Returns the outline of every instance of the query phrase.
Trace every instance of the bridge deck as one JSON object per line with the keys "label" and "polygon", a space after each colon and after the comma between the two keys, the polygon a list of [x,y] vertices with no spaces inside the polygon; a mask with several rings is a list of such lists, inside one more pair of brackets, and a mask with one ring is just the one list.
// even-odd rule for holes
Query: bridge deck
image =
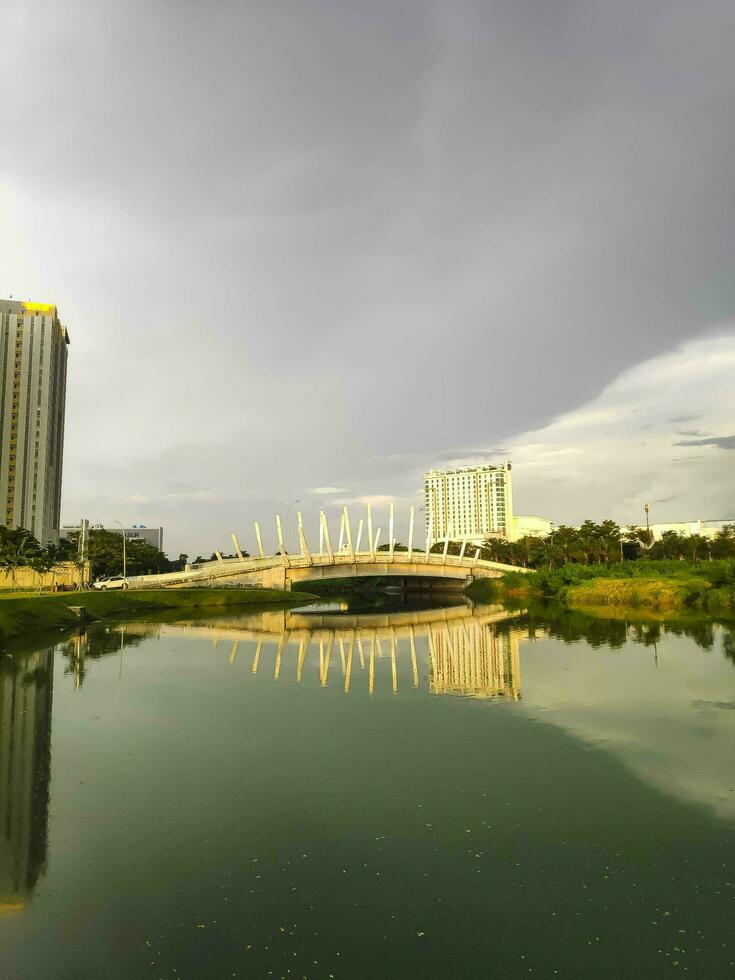
{"label": "bridge deck", "polygon": [[529,569],[463,556],[396,551],[392,552],[343,552],[331,554],[304,554],[267,556],[258,558],[228,558],[195,565],[186,571],[128,578],[132,588],[159,587],[173,587],[238,578],[252,578],[254,584],[266,572],[273,571],[284,572],[287,581],[307,581],[312,577],[328,578],[330,568],[342,577],[361,576],[421,576],[422,570],[432,577],[456,578],[493,577],[512,571],[529,572]]}

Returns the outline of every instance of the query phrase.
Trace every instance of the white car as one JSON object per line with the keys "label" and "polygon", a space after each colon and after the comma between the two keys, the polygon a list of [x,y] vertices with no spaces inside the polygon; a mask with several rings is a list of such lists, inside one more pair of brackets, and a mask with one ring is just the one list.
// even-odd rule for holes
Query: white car
{"label": "white car", "polygon": [[128,589],[128,584],[127,579],[122,576],[113,576],[95,581],[93,587],[98,590],[104,591],[110,589]]}

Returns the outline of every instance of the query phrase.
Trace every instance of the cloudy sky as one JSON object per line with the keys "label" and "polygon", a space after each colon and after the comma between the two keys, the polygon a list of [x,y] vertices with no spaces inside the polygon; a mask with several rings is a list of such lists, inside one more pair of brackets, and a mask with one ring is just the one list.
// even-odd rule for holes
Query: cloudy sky
{"label": "cloudy sky", "polygon": [[735,186],[735,5],[728,2],[541,2],[475,0],[207,0],[5,0],[0,6],[0,124],[0,295],[56,302],[71,335],[63,520],[161,522],[170,553],[226,547],[233,527],[252,548],[252,524],[297,501],[311,525],[319,506],[360,499],[417,501],[424,468],[467,460],[512,459],[517,509],[569,522],[608,516],[639,522],[646,500],[656,520],[731,517],[735,511]]}

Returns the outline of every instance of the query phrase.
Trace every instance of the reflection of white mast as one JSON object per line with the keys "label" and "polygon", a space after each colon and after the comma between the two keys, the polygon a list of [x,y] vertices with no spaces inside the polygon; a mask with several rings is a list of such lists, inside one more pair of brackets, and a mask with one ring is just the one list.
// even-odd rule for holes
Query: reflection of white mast
{"label": "reflection of white mast", "polygon": [[[373,693],[381,675],[388,671],[391,692],[398,692],[405,661],[413,689],[421,686],[422,673],[430,693],[490,698],[503,697],[520,698],[519,632],[514,629],[497,631],[497,625],[517,617],[496,606],[457,606],[439,610],[422,610],[389,614],[373,613],[354,615],[345,612],[314,614],[280,610],[213,622],[206,625],[168,624],[156,630],[198,632],[212,641],[229,643],[229,662],[235,667],[238,644],[249,641],[256,643],[251,673],[257,673],[264,643],[271,647],[273,675],[277,681],[287,671],[301,683],[312,645],[318,643],[318,675],[320,686],[327,687],[333,651],[338,652],[345,693],[354,688],[355,646],[361,670],[368,666],[368,693]],[[126,628],[144,634],[149,628],[147,624],[134,624]]]}

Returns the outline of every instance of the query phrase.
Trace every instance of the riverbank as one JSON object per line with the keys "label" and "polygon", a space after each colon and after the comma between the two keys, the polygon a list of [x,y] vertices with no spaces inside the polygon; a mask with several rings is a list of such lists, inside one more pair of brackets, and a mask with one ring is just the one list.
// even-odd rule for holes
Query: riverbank
{"label": "riverbank", "polygon": [[569,564],[555,570],[539,570],[530,574],[510,573],[487,584],[478,582],[467,591],[472,599],[489,594],[505,602],[516,602],[542,598],[554,600],[572,608],[587,609],[617,607],[640,608],[661,612],[680,611],[688,609],[721,614],[735,614],[735,561],[721,561],[700,563],[673,561],[641,561],[588,566]]}
{"label": "riverbank", "polygon": [[12,595],[0,598],[0,646],[4,646],[13,639],[46,630],[76,626],[80,619],[69,607],[84,606],[89,620],[100,620],[148,614],[166,610],[182,611],[228,607],[239,608],[268,605],[294,606],[312,601],[315,597],[307,594],[268,589],[194,589],[94,591],[47,595]]}

